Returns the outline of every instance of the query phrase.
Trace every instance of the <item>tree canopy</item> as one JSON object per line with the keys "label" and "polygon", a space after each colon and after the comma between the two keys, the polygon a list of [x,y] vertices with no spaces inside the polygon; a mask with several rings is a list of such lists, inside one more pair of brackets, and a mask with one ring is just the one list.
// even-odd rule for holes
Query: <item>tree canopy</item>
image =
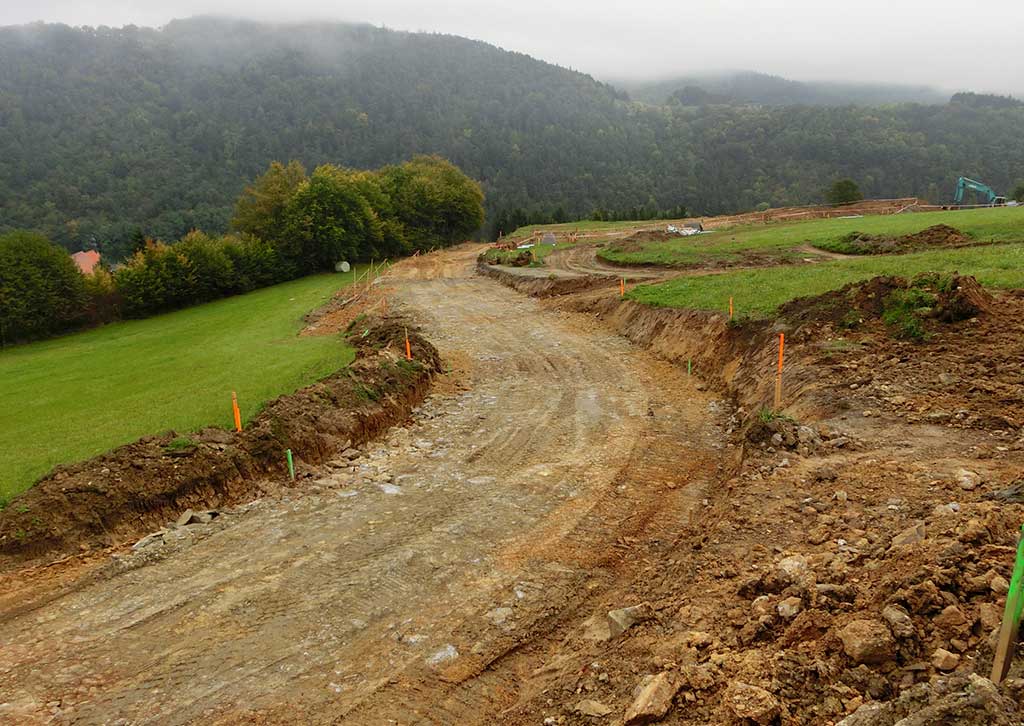
{"label": "tree canopy", "polygon": [[825,194],[826,201],[830,204],[837,205],[848,204],[862,200],[864,197],[859,187],[856,182],[850,179],[842,179],[834,182],[828,189]]}
{"label": "tree canopy", "polygon": [[86,296],[83,276],[67,251],[55,245],[43,236],[34,232],[17,231],[0,235],[0,345],[41,337],[68,329],[83,319]]}

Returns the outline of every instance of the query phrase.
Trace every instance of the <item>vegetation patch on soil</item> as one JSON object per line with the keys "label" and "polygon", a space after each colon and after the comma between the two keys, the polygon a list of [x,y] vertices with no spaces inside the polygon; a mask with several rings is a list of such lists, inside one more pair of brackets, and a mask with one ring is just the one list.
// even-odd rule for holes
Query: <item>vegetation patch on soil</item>
{"label": "vegetation patch on soil", "polygon": [[919,232],[896,237],[856,232],[852,232],[837,240],[825,240],[814,245],[822,249],[843,254],[856,255],[898,254],[942,247],[958,247],[975,244],[973,239],[954,228],[944,224],[939,224],[927,228]]}
{"label": "vegetation patch on soil", "polygon": [[351,275],[318,275],[145,320],[122,322],[58,339],[23,345],[0,352],[0,504],[21,492],[56,465],[82,460],[144,435],[169,428],[187,432],[208,425],[231,427],[231,391],[237,391],[243,421],[252,418],[266,400],[294,391],[342,367],[352,360],[353,351],[340,336],[298,337],[304,314],[322,304],[340,287],[351,281]]}
{"label": "vegetation patch on soil", "polygon": [[[362,443],[403,418],[424,398],[432,376],[442,369],[436,349],[403,320],[356,319],[347,336],[357,355],[352,365],[294,393],[271,400],[240,433],[212,427],[186,437],[172,431],[156,436],[149,436],[89,460],[56,469],[0,512],[0,564],[14,564],[36,556],[66,554],[84,547],[110,546],[155,529],[188,509],[200,510],[242,502],[259,495],[261,478],[287,479],[285,451],[291,449],[299,467],[319,464],[332,455]],[[408,328],[413,360],[405,360],[405,333]]]}
{"label": "vegetation patch on soil", "polygon": [[897,338],[919,340],[926,338],[929,321],[954,322],[971,318],[990,310],[994,304],[991,295],[982,289],[975,278],[949,274],[923,273],[909,280],[901,277],[881,276],[863,282],[849,284],[839,290],[812,297],[798,298],[779,307],[779,317],[794,323],[821,322],[829,321],[844,329],[855,329],[870,321],[882,321]]}

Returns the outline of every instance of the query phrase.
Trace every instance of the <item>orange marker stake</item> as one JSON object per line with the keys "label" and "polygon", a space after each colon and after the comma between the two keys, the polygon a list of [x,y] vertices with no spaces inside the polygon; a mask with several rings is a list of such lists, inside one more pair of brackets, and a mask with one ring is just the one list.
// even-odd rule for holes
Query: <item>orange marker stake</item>
{"label": "orange marker stake", "polygon": [[232,391],[232,406],[233,412],[236,431],[241,432],[242,430],[240,411],[237,400],[237,396],[235,391]]}
{"label": "orange marker stake", "polygon": [[620,278],[620,297],[624,297],[625,290],[624,285],[624,278]]}
{"label": "orange marker stake", "polygon": [[407,329],[405,329],[405,334],[406,356],[407,360],[412,360],[411,347],[410,341],[408,335]]}
{"label": "orange marker stake", "polygon": [[387,304],[386,297],[382,298],[383,308],[383,314],[387,316]]}
{"label": "orange marker stake", "polygon": [[732,320],[733,318],[734,311],[733,306],[733,297],[730,296],[729,301],[729,319]]}
{"label": "orange marker stake", "polygon": [[781,410],[782,392],[782,378],[784,355],[784,333],[779,333],[779,340],[778,363],[775,390],[775,403],[774,407],[776,411]]}

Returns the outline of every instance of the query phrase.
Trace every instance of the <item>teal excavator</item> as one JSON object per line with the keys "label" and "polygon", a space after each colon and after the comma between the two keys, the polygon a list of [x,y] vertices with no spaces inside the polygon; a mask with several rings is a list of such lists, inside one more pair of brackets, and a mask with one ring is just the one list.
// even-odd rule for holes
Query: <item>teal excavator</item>
{"label": "teal excavator", "polygon": [[962,205],[965,191],[969,189],[974,191],[986,199],[986,203],[990,206],[998,206],[1005,205],[1007,201],[1005,197],[997,195],[993,189],[981,182],[960,176],[958,179],[953,203],[956,205]]}

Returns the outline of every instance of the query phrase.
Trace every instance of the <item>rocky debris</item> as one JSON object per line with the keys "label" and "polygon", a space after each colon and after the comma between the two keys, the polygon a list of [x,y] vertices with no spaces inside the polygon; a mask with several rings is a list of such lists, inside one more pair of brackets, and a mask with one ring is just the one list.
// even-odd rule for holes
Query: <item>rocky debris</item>
{"label": "rocky debris", "polygon": [[973,491],[981,482],[981,477],[975,472],[962,468],[956,472],[956,480],[960,488],[966,491]]}
{"label": "rocky debris", "polygon": [[843,644],[844,651],[855,663],[870,664],[880,664],[895,658],[895,642],[886,624],[877,620],[858,619],[850,622],[838,633],[839,637]]}
{"label": "rocky debris", "polygon": [[649,603],[644,602],[638,605],[610,611],[607,613],[608,637],[613,638],[617,637],[636,624],[652,619],[654,615],[653,609]]}
{"label": "rocky debris", "polygon": [[947,671],[954,670],[960,662],[960,656],[942,648],[936,649],[931,658],[932,665],[937,669],[943,671]]}
{"label": "rocky debris", "polygon": [[612,708],[596,700],[584,699],[577,703],[573,710],[581,715],[595,717],[602,717],[606,716],[612,712]]}
{"label": "rocky debris", "polygon": [[808,561],[806,557],[802,555],[795,555],[786,557],[779,561],[777,568],[782,578],[786,581],[790,583],[798,582],[805,577],[808,571]]}
{"label": "rocky debris", "polygon": [[652,723],[661,719],[667,714],[672,705],[672,701],[679,688],[679,684],[670,672],[662,672],[656,675],[645,677],[637,687],[635,700],[626,712],[623,722],[625,726],[629,726]]}
{"label": "rocky debris", "polygon": [[779,701],[768,691],[760,687],[740,682],[734,682],[725,690],[724,703],[737,719],[747,719],[757,724],[770,724],[780,713],[781,707]]}
{"label": "rocky debris", "polygon": [[442,648],[430,655],[426,660],[426,664],[430,666],[437,666],[446,662],[453,660],[459,656],[459,652],[453,644],[447,644]]}
{"label": "rocky debris", "polygon": [[175,521],[174,526],[180,527],[195,524],[207,524],[220,515],[220,510],[206,510],[198,512],[188,509]]}
{"label": "rocky debris", "polygon": [[967,618],[959,606],[951,604],[944,608],[938,615],[933,618],[933,624],[943,630],[950,631],[954,631],[959,629],[967,623]]}
{"label": "rocky debris", "polygon": [[926,529],[923,522],[918,522],[902,531],[891,539],[891,547],[902,547],[919,543],[925,539],[927,535]]}
{"label": "rocky debris", "polygon": [[895,699],[882,703],[865,703],[835,726],[935,726],[939,724],[955,724],[959,726],[1019,726],[1019,718],[1015,718],[1016,706],[1012,699],[1002,695],[991,681],[975,673],[965,675],[940,676],[906,689]]}
{"label": "rocky debris", "polygon": [[912,618],[902,606],[894,604],[890,604],[884,608],[882,615],[888,624],[893,634],[898,638],[910,638],[916,636],[916,630]]}
{"label": "rocky debris", "polygon": [[791,596],[780,602],[776,607],[777,612],[779,616],[785,619],[791,619],[797,616],[803,610],[803,602],[801,598],[795,596]]}

